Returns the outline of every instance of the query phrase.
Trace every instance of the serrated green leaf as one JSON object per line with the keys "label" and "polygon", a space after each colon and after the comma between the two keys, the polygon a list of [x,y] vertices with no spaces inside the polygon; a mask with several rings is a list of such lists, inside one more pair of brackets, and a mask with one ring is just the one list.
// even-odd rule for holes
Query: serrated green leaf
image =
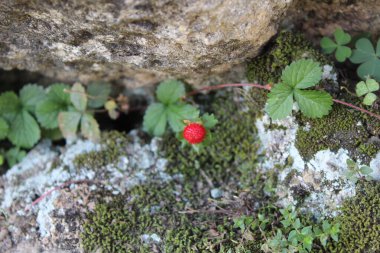
{"label": "serrated green leaf", "polygon": [[7,137],[9,130],[9,126],[7,122],[2,118],[0,116],[0,140],[1,140]]}
{"label": "serrated green leaf", "polygon": [[83,136],[90,140],[95,142],[100,140],[100,131],[99,126],[97,122],[93,116],[89,114],[84,114],[81,119],[81,132]]}
{"label": "serrated green leaf", "polygon": [[60,112],[67,111],[70,104],[71,104],[70,97],[68,93],[64,91],[69,89],[69,86],[62,84],[55,84],[50,86],[46,95],[46,98],[41,100],[41,102],[37,104],[36,109],[36,115],[38,120],[42,127],[49,129],[53,129],[58,127],[58,115]]}
{"label": "serrated green leaf", "polygon": [[323,247],[324,246],[325,247],[327,245],[328,235],[323,234],[323,235],[320,236],[320,241]]}
{"label": "serrated green leaf", "polygon": [[84,87],[80,84],[79,83],[75,83],[72,88],[70,93],[70,97],[71,101],[76,109],[81,112],[83,112],[86,110],[87,104],[87,99],[88,101]]}
{"label": "serrated green leaf", "polygon": [[314,86],[321,80],[322,74],[322,70],[318,63],[311,60],[307,60],[303,59],[294,62],[289,65],[285,69],[282,73],[281,80],[282,78],[283,83],[295,88],[301,89],[308,88]]}
{"label": "serrated green leaf", "polygon": [[198,119],[199,117],[199,111],[194,106],[186,104],[172,104],[168,106],[166,111],[168,120],[170,126],[174,132],[178,132],[183,131],[183,130],[185,126],[184,120],[194,121]]}
{"label": "serrated green leaf", "polygon": [[337,44],[331,39],[327,37],[323,37],[320,42],[320,44],[324,52],[328,54],[332,53],[337,48]]}
{"label": "serrated green leaf", "polygon": [[5,157],[9,166],[11,167],[18,163],[19,162],[26,156],[26,152],[24,150],[20,150],[20,148],[19,147],[15,147],[10,149],[5,153]]}
{"label": "serrated green leaf", "polygon": [[210,129],[214,127],[218,122],[219,121],[215,118],[214,114],[210,114],[206,113],[203,115],[202,116],[202,121],[205,128]]}
{"label": "serrated green leaf", "polygon": [[111,92],[111,88],[110,84],[101,82],[95,82],[88,85],[87,92],[89,96],[88,105],[88,107],[93,108],[97,108],[101,107],[106,103]]}
{"label": "serrated green leaf", "polygon": [[319,118],[323,116],[328,114],[331,109],[332,103],[333,105],[332,97],[326,92],[314,90],[303,90],[295,89],[294,94],[295,98],[298,104],[300,109],[304,115],[313,118]]}
{"label": "serrated green leaf", "polygon": [[365,98],[364,96],[363,104],[370,106],[376,101],[377,97],[374,93],[369,93],[367,94],[366,94]]}
{"label": "serrated green leaf", "polygon": [[183,83],[179,81],[175,80],[166,80],[168,81],[161,82],[158,87],[156,92],[158,100],[163,103],[166,104],[170,104],[175,102],[185,95],[185,88]]}
{"label": "serrated green leaf", "polygon": [[59,128],[62,134],[66,139],[70,140],[71,139],[75,139],[78,128],[79,123],[82,115],[78,112],[73,111],[71,112],[60,112],[58,115],[58,122]]}
{"label": "serrated green leaf", "polygon": [[369,90],[365,82],[363,81],[359,81],[361,82],[357,83],[356,88],[356,95],[359,97],[364,95],[368,93],[369,91]]}
{"label": "serrated green leaf", "polygon": [[377,58],[372,44],[370,40],[366,38],[361,38],[355,43],[356,48],[357,49],[353,50],[352,56],[350,58],[351,62],[358,64],[361,63],[365,62],[371,60],[369,59]]}
{"label": "serrated green leaf", "polygon": [[271,118],[274,119],[281,119],[286,117],[291,114],[292,109],[293,105],[293,88],[285,84],[277,84],[272,88],[270,93],[268,95],[267,105],[266,110]]}
{"label": "serrated green leaf", "polygon": [[347,33],[344,32],[341,28],[337,28],[334,33],[335,41],[336,41],[338,45],[343,45],[348,44],[351,40],[351,36]]}
{"label": "serrated green leaf", "polygon": [[19,99],[17,95],[13,92],[5,92],[0,95],[0,114],[4,114],[2,115],[9,114],[13,114],[18,112],[21,108],[21,104]]}
{"label": "serrated green leaf", "polygon": [[327,221],[325,221],[327,220],[323,221],[322,226],[322,228],[325,233],[328,233],[329,232],[331,228],[331,224]]}
{"label": "serrated green leaf", "polygon": [[27,110],[23,109],[17,113],[15,117],[11,123],[11,127],[8,135],[8,139],[16,146],[26,148],[31,148],[37,143],[41,136],[41,134],[39,126],[35,119],[33,118]]}
{"label": "serrated green leaf", "polygon": [[164,133],[166,129],[167,119],[166,113],[166,109],[164,105],[160,103],[152,103],[148,108],[145,113],[143,121],[143,129],[147,132],[154,135],[155,136],[162,136]]}
{"label": "serrated green leaf", "polygon": [[336,51],[335,54],[336,59],[340,62],[344,62],[345,60],[351,56],[352,52],[352,51],[349,47],[343,46],[338,46]]}
{"label": "serrated green leaf", "polygon": [[36,105],[44,98],[45,94],[45,93],[44,89],[40,86],[34,84],[30,84],[25,86],[20,90],[20,100],[24,109],[28,110],[30,112],[34,113],[35,111]]}
{"label": "serrated green leaf", "polygon": [[379,84],[376,80],[372,79],[367,79],[365,83],[366,83],[366,85],[368,88],[369,92],[371,92],[378,91],[380,87],[379,88]]}

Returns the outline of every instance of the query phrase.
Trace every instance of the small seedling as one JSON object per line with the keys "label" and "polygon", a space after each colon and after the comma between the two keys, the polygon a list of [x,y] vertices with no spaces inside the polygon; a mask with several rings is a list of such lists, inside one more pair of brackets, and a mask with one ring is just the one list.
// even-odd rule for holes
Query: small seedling
{"label": "small seedling", "polygon": [[367,79],[364,83],[364,81],[357,83],[356,88],[356,93],[358,97],[361,97],[365,95],[364,99],[363,100],[363,104],[370,106],[374,103],[377,98],[377,97],[373,92],[380,90],[379,89],[379,84],[376,80],[372,79]]}
{"label": "small seedling", "polygon": [[328,37],[323,37],[320,42],[320,44],[322,48],[325,53],[330,54],[334,52],[335,50],[335,57],[339,62],[343,62],[348,58],[351,56],[352,52],[351,48],[344,46],[351,42],[351,36],[347,33],[344,32],[341,28],[337,28],[334,33],[334,35],[335,41],[334,41]]}
{"label": "small seedling", "polygon": [[373,171],[370,167],[366,166],[361,166],[360,169],[357,163],[350,159],[347,159],[346,163],[348,168],[346,175],[347,179],[354,183],[357,183],[358,179],[362,177],[366,178],[367,180],[371,180],[372,178],[370,175]]}
{"label": "small seedling", "polygon": [[354,49],[351,58],[350,56],[350,61],[356,64],[360,64],[357,70],[358,76],[364,80],[370,77],[376,80],[376,81],[380,81],[380,37],[378,41],[377,40],[376,51],[371,41],[367,38],[360,38],[355,44],[356,49]]}

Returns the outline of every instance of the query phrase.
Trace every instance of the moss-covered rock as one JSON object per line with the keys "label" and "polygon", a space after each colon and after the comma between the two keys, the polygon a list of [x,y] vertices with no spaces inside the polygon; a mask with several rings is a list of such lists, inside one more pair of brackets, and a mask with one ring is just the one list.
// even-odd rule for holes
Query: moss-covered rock
{"label": "moss-covered rock", "polygon": [[380,182],[375,182],[361,181],[357,187],[357,195],[353,198],[346,200],[342,208],[342,214],[335,219],[341,224],[341,230],[339,242],[335,247],[331,249],[331,252],[367,252],[369,253],[380,252],[380,186]]}

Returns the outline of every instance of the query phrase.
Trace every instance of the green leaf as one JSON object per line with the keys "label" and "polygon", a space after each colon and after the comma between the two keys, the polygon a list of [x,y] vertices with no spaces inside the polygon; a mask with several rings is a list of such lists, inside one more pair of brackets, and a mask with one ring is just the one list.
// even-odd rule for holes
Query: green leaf
{"label": "green leaf", "polygon": [[41,132],[42,138],[46,138],[51,140],[54,141],[61,140],[63,137],[61,132],[59,128],[54,128],[56,129],[41,129]]}
{"label": "green leaf", "polygon": [[106,103],[111,92],[111,88],[110,84],[101,82],[95,82],[88,85],[87,92],[89,96],[88,105],[88,107],[93,108],[97,108],[101,107]]}
{"label": "green leaf", "polygon": [[380,57],[380,37],[377,42],[376,51],[376,56]]}
{"label": "green leaf", "polygon": [[304,238],[302,242],[303,243],[303,247],[309,251],[311,251],[312,247],[313,241],[314,238],[310,235],[309,235],[305,237]]}
{"label": "green leaf", "polygon": [[7,115],[12,114],[18,113],[16,112],[19,111],[21,107],[20,101],[17,95],[13,92],[5,92],[0,95],[0,114],[4,114],[2,115],[9,114]]}
{"label": "green leaf", "polygon": [[40,128],[36,121],[30,114],[27,110],[24,109],[17,113],[15,117],[11,123],[11,127],[8,135],[8,139],[16,146],[27,148],[31,148],[37,143],[41,136]]}
{"label": "green leaf", "polygon": [[367,79],[366,81],[366,85],[368,88],[369,92],[371,92],[378,91],[380,87],[379,88],[379,84],[376,80],[372,79]]}
{"label": "green leaf", "polygon": [[40,86],[32,84],[31,84],[24,86],[20,91],[20,99],[24,109],[28,110],[30,112],[34,113],[35,111],[36,105],[44,98],[45,94],[45,93],[44,89]]}
{"label": "green leaf", "polygon": [[206,113],[203,115],[202,116],[202,121],[205,128],[210,129],[214,127],[218,122],[219,121],[215,118],[214,114],[210,114]]}
{"label": "green leaf", "polygon": [[185,126],[184,120],[194,121],[198,119],[199,117],[199,111],[194,106],[186,104],[182,104],[178,105],[176,104],[172,104],[168,106],[166,111],[168,120],[170,126],[174,132],[182,132]]}
{"label": "green leaf", "polygon": [[364,175],[368,175],[372,173],[374,171],[368,166],[363,166],[360,168],[360,172]]}
{"label": "green leaf", "polygon": [[352,51],[349,47],[343,46],[338,46],[337,51],[336,49],[335,55],[336,59],[340,62],[344,62],[345,60],[351,56],[352,52]]}
{"label": "green leaf", "polygon": [[322,74],[322,70],[318,63],[311,60],[307,60],[303,59],[294,62],[289,65],[285,69],[282,73],[281,80],[282,78],[283,83],[295,88],[301,89],[308,88],[314,86],[321,80]]}
{"label": "green leaf", "polygon": [[331,227],[331,225],[328,221],[324,220],[322,224],[322,228],[325,233],[328,233],[330,231]]}
{"label": "green leaf", "polygon": [[348,44],[351,40],[351,36],[347,33],[344,32],[341,28],[337,28],[334,33],[335,41],[336,41],[338,45],[343,45]]}
{"label": "green leaf", "polygon": [[185,88],[183,83],[179,81],[175,80],[166,80],[168,81],[161,82],[158,87],[156,92],[158,100],[165,104],[170,104],[175,102],[185,95]]}
{"label": "green leaf", "polygon": [[364,95],[368,93],[369,91],[369,90],[365,82],[363,81],[359,81],[361,82],[357,83],[356,88],[356,95],[359,97]]}
{"label": "green leaf", "polygon": [[166,127],[167,122],[166,109],[164,105],[160,103],[152,103],[148,108],[145,113],[143,121],[143,129],[149,133],[154,135],[155,136],[161,136],[164,134]]}
{"label": "green leaf", "polygon": [[5,157],[9,166],[11,167],[18,163],[19,162],[26,156],[26,152],[24,150],[20,150],[20,148],[19,147],[15,147],[10,149],[5,153]]}
{"label": "green leaf", "polygon": [[285,84],[277,84],[272,88],[270,93],[268,95],[267,106],[266,110],[271,118],[274,119],[281,119],[286,117],[291,114],[292,109],[293,105],[293,88]]}
{"label": "green leaf", "polygon": [[363,104],[370,106],[376,101],[377,97],[374,93],[369,93],[364,97]]}
{"label": "green leaf", "polygon": [[350,58],[351,62],[355,63],[356,64],[362,63],[371,60],[369,59],[377,58],[372,44],[370,40],[366,38],[362,38],[357,41],[355,45],[356,47],[355,51],[354,49],[352,55]]}
{"label": "green leaf", "polygon": [[327,37],[323,37],[320,42],[320,44],[324,52],[328,54],[332,53],[337,48],[337,44],[331,39]]}
{"label": "green leaf", "polygon": [[81,120],[81,132],[83,136],[90,140],[95,142],[100,140],[100,131],[99,126],[97,122],[93,116],[89,114],[84,114]]}
{"label": "green leaf", "polygon": [[60,112],[58,115],[58,124],[63,136],[68,140],[73,139],[77,136],[76,135],[78,127],[81,117],[81,113],[73,111],[74,112]]}
{"label": "green leaf", "polygon": [[7,137],[9,130],[9,126],[7,122],[2,118],[0,116],[0,140],[1,140]]}
{"label": "green leaf", "polygon": [[320,241],[323,247],[324,246],[325,247],[327,245],[328,235],[322,234],[320,237]]}
{"label": "green leaf", "polygon": [[50,86],[45,99],[38,103],[36,107],[36,115],[38,120],[42,127],[49,129],[54,129],[58,127],[58,115],[60,112],[67,111],[69,106],[71,103],[70,99],[70,95],[63,90],[69,90],[69,86],[62,84],[55,84]]}
{"label": "green leaf", "polygon": [[372,58],[365,62],[360,65],[357,70],[357,73],[360,78],[365,79],[368,77],[371,77],[377,80],[378,81],[380,81],[380,59],[376,58]]}
{"label": "green leaf", "polygon": [[0,166],[4,164],[4,159],[3,155],[0,154]]}
{"label": "green leaf", "polygon": [[72,88],[71,90],[70,97],[71,101],[76,109],[81,112],[83,112],[86,110],[87,104],[87,98],[84,87],[80,84],[79,83],[75,83]]}
{"label": "green leaf", "polygon": [[296,89],[294,93],[295,97],[300,109],[304,115],[313,118],[319,118],[323,116],[328,114],[331,109],[332,103],[333,105],[332,97],[326,92],[314,90],[302,90]]}

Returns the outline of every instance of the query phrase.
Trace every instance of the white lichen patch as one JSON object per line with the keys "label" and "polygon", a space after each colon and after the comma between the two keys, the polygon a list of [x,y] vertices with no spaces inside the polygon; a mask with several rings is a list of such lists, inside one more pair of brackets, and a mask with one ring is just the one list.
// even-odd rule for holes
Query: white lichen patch
{"label": "white lichen patch", "polygon": [[331,80],[335,83],[337,83],[337,74],[333,67],[334,66],[329,65],[325,65],[323,66],[322,79],[327,80]]}

